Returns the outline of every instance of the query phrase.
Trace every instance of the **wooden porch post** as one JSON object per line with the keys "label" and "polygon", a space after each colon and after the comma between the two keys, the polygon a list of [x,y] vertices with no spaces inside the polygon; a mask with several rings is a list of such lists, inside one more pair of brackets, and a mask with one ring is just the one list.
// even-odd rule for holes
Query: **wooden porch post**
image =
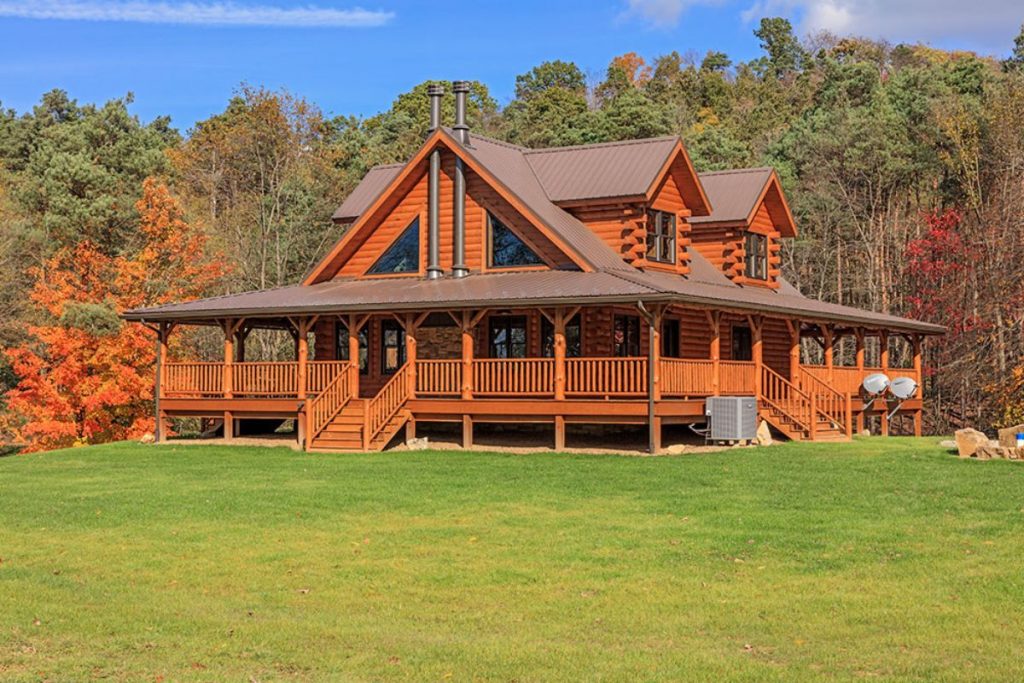
{"label": "wooden porch post", "polygon": [[[889,336],[887,331],[880,331],[879,335],[880,353],[880,363],[883,373],[888,374],[889,368]],[[880,416],[880,431],[882,436],[888,436],[889,432],[888,409],[884,408]]]}
{"label": "wooden porch post", "polygon": [[[865,366],[865,330],[859,327],[855,329],[856,349],[856,365],[858,372],[857,374],[859,381],[863,381]],[[857,414],[857,433],[863,433],[865,426],[865,419],[863,405]]]}
{"label": "wooden porch post", "polygon": [[721,344],[720,311],[707,311],[706,309],[705,314],[708,325],[710,329],[711,336],[709,348],[709,355],[712,362],[712,393],[716,396],[720,395],[720,376]]}
{"label": "wooden porch post", "polygon": [[154,441],[159,444],[165,436],[165,418],[160,404],[164,394],[164,387],[165,365],[168,355],[168,338],[173,326],[165,322],[161,322],[157,329],[154,399],[155,420],[154,433]]}
{"label": "wooden porch post", "polygon": [[[922,353],[922,336],[919,334],[914,334],[911,339],[913,358],[913,367],[916,381],[918,382],[920,394],[923,394]],[[914,435],[918,437],[922,436],[923,426],[923,411],[920,409],[914,411],[913,419],[914,427]]]}
{"label": "wooden porch post", "polygon": [[829,385],[833,385],[834,379],[834,345],[835,341],[834,332],[834,326],[830,324],[819,326],[823,339],[824,361],[826,368],[826,375]]}
{"label": "wooden porch post", "polygon": [[752,358],[755,368],[755,392],[758,399],[762,396],[763,347],[763,337],[762,333],[763,323],[763,317],[756,315],[748,315],[748,323],[752,332]]}
{"label": "wooden porch post", "polygon": [[[554,343],[553,351],[554,361],[554,392],[555,400],[561,401],[565,399],[566,379],[566,340],[565,335],[566,321],[564,308],[560,307],[554,311],[553,325]],[[558,440],[558,424],[556,420],[556,449]]]}
{"label": "wooden porch post", "polygon": [[349,352],[349,379],[350,395],[355,398],[359,398],[360,366],[360,359],[359,328],[365,323],[365,319],[361,322],[356,314],[350,314],[347,319],[348,342]]}
{"label": "wooden porch post", "polygon": [[786,322],[790,337],[790,347],[789,351],[790,367],[790,381],[796,385],[799,375],[801,358],[800,349],[802,324],[800,320],[793,320],[787,319]]}
{"label": "wooden porch post", "polygon": [[[235,333],[242,322],[232,319],[228,319],[223,322],[224,340],[224,361],[222,369],[222,389],[225,399],[233,399],[233,378],[234,342]],[[223,419],[223,434],[225,440],[232,440],[234,436],[234,422],[233,413],[229,410],[224,412]]]}
{"label": "wooden porch post", "polygon": [[651,311],[652,317],[650,333],[651,337],[650,342],[651,346],[650,353],[651,358],[653,379],[652,383],[653,397],[656,401],[661,399],[661,375],[660,371],[661,351],[661,331],[664,315],[664,306],[657,306]]}
{"label": "wooden porch post", "polygon": [[[479,312],[475,317],[470,310],[464,310],[461,314],[460,324],[461,330],[462,383],[461,399],[470,401],[473,397],[473,368],[475,336],[474,331],[476,325],[485,312]],[[470,421],[467,428],[464,424],[471,434],[472,426]]]}
{"label": "wooden porch post", "polygon": [[408,368],[407,376],[408,380],[407,389],[407,394],[410,398],[415,397],[417,380],[416,378],[417,366],[417,327],[415,316],[411,313],[407,313],[402,320],[402,324],[405,332],[406,354],[406,361]]}

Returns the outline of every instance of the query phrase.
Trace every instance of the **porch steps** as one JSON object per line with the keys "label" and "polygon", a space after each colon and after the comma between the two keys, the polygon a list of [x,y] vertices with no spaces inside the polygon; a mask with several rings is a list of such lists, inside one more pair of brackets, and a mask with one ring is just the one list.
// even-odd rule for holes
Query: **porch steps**
{"label": "porch steps", "polygon": [[[809,430],[798,424],[788,415],[769,406],[759,409],[760,417],[792,441],[803,441],[810,440]],[[831,421],[819,415],[816,427],[815,441],[831,441],[836,442],[849,440],[844,431],[837,429]]]}
{"label": "porch steps", "polygon": [[[343,452],[364,451],[363,439],[364,413],[367,403],[367,399],[351,399],[337,416],[313,439],[310,450],[321,452]],[[410,412],[403,408],[397,412],[372,441],[368,450],[373,451],[383,450],[411,416]]]}

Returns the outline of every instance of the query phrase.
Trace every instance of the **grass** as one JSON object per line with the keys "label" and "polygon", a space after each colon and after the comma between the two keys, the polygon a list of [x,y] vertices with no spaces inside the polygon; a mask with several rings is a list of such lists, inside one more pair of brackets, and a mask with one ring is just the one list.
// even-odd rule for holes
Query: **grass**
{"label": "grass", "polygon": [[934,439],[874,439],[847,444],[804,444],[666,458],[430,452],[310,456],[277,448],[114,445],[0,459],[0,680],[503,680],[818,680],[822,679],[1021,680],[1020,644],[1024,635],[1024,464],[963,462],[941,451]]}

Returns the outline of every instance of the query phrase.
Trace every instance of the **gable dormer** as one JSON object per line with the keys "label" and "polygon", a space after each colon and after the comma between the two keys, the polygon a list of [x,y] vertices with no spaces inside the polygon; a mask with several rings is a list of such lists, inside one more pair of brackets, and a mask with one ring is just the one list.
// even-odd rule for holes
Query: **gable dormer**
{"label": "gable dormer", "polygon": [[676,136],[571,147],[523,151],[525,157],[541,182],[551,201],[583,223],[626,263],[637,267],[681,273],[687,273],[687,246],[689,242],[689,216],[707,216],[712,208],[681,142]]}
{"label": "gable dormer", "polygon": [[712,216],[692,218],[691,246],[728,277],[737,284],[775,289],[779,287],[781,239],[796,236],[795,224],[777,176],[771,168],[756,168],[704,173],[700,174],[701,181],[714,205]]}

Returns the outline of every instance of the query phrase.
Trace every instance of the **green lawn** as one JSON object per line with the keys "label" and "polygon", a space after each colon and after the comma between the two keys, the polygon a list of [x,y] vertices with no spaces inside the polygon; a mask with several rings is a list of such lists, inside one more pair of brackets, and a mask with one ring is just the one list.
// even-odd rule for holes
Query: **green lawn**
{"label": "green lawn", "polygon": [[0,459],[0,680],[381,680],[665,680],[916,679],[1021,680],[1024,676],[1024,463],[959,461],[927,439],[871,439],[848,444],[794,445],[662,458],[438,452],[311,456],[277,448],[115,445]]}

